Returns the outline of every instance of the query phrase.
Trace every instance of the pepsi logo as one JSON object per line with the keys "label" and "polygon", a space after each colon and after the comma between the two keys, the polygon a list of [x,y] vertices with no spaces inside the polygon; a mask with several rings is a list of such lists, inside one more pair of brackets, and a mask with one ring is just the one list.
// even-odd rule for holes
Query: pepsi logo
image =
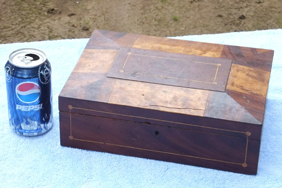
{"label": "pepsi logo", "polygon": [[40,88],[36,83],[30,82],[25,82],[17,85],[16,90],[16,94],[19,100],[25,103],[32,103],[38,100],[38,99],[40,95]]}

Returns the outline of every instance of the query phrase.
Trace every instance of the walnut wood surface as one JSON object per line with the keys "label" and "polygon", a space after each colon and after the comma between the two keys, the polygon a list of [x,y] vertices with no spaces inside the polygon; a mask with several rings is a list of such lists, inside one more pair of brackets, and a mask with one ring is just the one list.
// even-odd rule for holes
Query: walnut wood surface
{"label": "walnut wood surface", "polygon": [[[59,96],[59,102],[62,145],[107,152],[169,161],[213,168],[249,174],[256,174],[259,152],[260,139],[273,54],[272,50],[250,48],[179,40],[148,36],[96,30],[91,37],[77,64]],[[191,85],[189,78],[208,79],[212,71],[206,67],[195,67],[192,73],[185,71],[194,61],[194,56],[209,63],[217,63],[226,64],[217,68],[216,75],[225,82],[218,82],[223,86],[219,89],[206,87],[200,84]],[[159,72],[169,75],[153,79],[136,78],[136,73],[141,70],[149,74]],[[128,52],[137,52],[143,55],[150,54],[155,57],[140,59],[130,59],[126,56]],[[175,75],[188,81],[181,83],[170,81]],[[187,65],[182,63],[177,62],[183,57],[187,61]],[[124,76],[121,72],[129,70],[133,72]],[[124,50],[127,50],[123,59],[119,59]],[[156,57],[166,58],[165,61],[157,61]],[[122,61],[130,62],[126,68]],[[169,61],[169,59],[177,59],[177,61]],[[192,60],[187,57],[193,56]]]}
{"label": "walnut wood surface", "polygon": [[[94,31],[78,63],[60,95],[61,96],[84,99],[123,105],[130,105],[143,108],[156,109],[156,106],[163,107],[161,110],[170,108],[175,110],[179,113],[190,115],[198,115],[255,124],[262,125],[272,60],[273,55],[273,51],[269,50],[230,46],[178,40],[163,38],[105,31]],[[124,81],[121,86],[120,79],[111,78],[107,76],[113,65],[113,63],[119,52],[124,47],[135,49],[144,49],[165,52],[177,54],[185,54],[202,56],[207,57],[218,57],[228,59],[233,61],[231,70],[221,68],[218,72],[222,72],[229,75],[227,86],[224,90],[228,97],[233,99],[238,105],[229,105],[228,107],[229,111],[223,111],[220,106],[216,107],[215,101],[209,101],[212,97],[207,98],[203,97],[198,99],[208,107],[196,109],[204,111],[196,114],[194,110],[186,110],[189,109],[195,109],[194,105],[190,103],[191,97],[188,95],[180,100],[185,102],[171,105],[171,98],[178,98],[178,93],[182,93],[184,89],[174,86],[168,86],[155,84],[151,88],[155,94],[153,100],[150,104],[142,104],[146,90],[135,96],[134,101],[131,96],[135,95],[135,91],[129,88],[133,85],[141,83],[133,80]],[[128,100],[124,95],[122,100],[116,97],[117,93],[123,93],[127,89]],[[200,89],[192,89],[188,83],[190,93],[197,93]],[[241,117],[233,114],[236,110],[240,110]],[[205,76],[208,74],[202,71],[196,74]],[[209,94],[214,96],[214,89],[210,88]],[[254,117],[256,121],[252,118],[246,118],[249,114]],[[215,116],[211,115],[210,111],[214,111]],[[209,104],[213,103],[211,110]],[[244,109],[239,109],[238,104]],[[154,91],[153,87],[159,87]],[[202,86],[195,86],[201,89]],[[166,94],[167,100],[164,99]]]}

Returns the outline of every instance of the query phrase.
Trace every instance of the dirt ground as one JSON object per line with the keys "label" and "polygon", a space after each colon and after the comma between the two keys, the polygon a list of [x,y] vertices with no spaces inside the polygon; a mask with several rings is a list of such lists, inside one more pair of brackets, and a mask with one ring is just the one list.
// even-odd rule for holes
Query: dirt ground
{"label": "dirt ground", "polygon": [[91,34],[95,29],[99,29],[150,35],[157,36],[175,36],[243,31],[262,30],[267,29],[282,28],[282,0],[0,0],[0,43],[9,43],[31,41],[50,40],[76,38],[89,38]]}

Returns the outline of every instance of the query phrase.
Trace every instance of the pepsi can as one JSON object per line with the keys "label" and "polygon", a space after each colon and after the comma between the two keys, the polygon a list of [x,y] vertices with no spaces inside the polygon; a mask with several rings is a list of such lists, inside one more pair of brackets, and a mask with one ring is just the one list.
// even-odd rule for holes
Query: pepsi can
{"label": "pepsi can", "polygon": [[14,132],[20,135],[27,136],[35,136],[43,134],[50,130],[53,124],[52,105],[51,75],[51,66],[44,53],[37,49],[29,48],[25,48],[14,51],[10,54],[9,59],[5,65],[7,94],[9,121],[10,126]]}

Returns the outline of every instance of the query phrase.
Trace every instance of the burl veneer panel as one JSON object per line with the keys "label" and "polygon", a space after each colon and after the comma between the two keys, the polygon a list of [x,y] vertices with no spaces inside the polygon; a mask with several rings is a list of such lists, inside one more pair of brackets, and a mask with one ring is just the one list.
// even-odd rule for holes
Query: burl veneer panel
{"label": "burl veneer panel", "polygon": [[[203,90],[196,90],[188,88],[165,86],[160,85],[141,82],[132,82],[125,80],[117,80],[113,89],[113,93],[109,99],[109,103],[131,106],[137,106],[143,108],[148,108],[156,110],[179,113],[184,113],[196,115],[203,116],[206,104],[205,102],[207,99],[209,91]],[[158,101],[154,100],[158,97]]]}
{"label": "burl veneer panel", "polygon": [[157,37],[140,35],[135,42],[133,46],[134,48],[143,49],[153,50],[160,51],[176,53],[184,54],[188,54],[201,56],[212,57],[220,57],[224,46],[222,45],[213,44],[196,42],[191,41],[187,41],[172,39]]}
{"label": "burl veneer panel", "polygon": [[257,170],[260,142],[269,80],[274,52],[270,50],[178,40],[165,38],[107,31],[95,30],[92,35],[76,66],[70,76],[59,97],[61,140],[61,145],[93,150],[181,163],[212,168],[248,174],[256,174]]}

